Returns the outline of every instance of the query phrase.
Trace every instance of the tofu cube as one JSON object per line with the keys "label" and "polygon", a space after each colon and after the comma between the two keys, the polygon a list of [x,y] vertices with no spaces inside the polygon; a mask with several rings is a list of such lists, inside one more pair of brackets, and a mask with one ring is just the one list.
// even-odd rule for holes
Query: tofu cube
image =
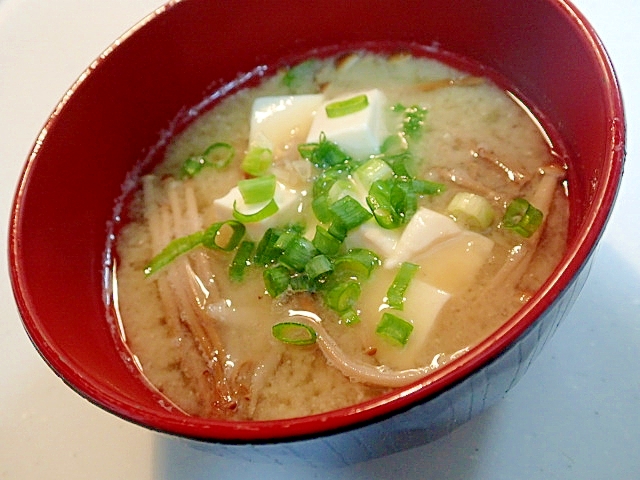
{"label": "tofu cube", "polygon": [[[428,340],[435,322],[440,312],[451,297],[451,294],[428,283],[416,275],[411,281],[405,293],[405,299],[402,310],[396,310],[389,307],[387,303],[386,293],[398,270],[381,269],[374,273],[375,277],[373,281],[364,284],[359,305],[361,310],[362,328],[362,339],[363,345],[373,345],[376,349],[376,359],[382,363],[396,369],[414,368],[421,365],[424,360],[421,356],[425,344]],[[375,333],[376,328],[384,312],[389,312],[405,320],[413,325],[413,330],[406,345],[402,347],[392,344]]]}
{"label": "tofu cube", "polygon": [[345,241],[348,248],[363,248],[371,250],[385,259],[392,255],[400,237],[400,234],[398,230],[385,229],[379,226],[373,218],[350,232]]}
{"label": "tofu cube", "polygon": [[458,235],[437,244],[428,249],[413,261],[421,266],[418,276],[431,285],[454,294],[460,293],[467,289],[474,282],[479,271],[487,262],[494,246],[494,241],[478,233],[470,231],[463,231]]}
{"label": "tofu cube", "polygon": [[423,252],[435,243],[459,234],[463,231],[454,220],[447,216],[423,207],[420,207],[406,226],[393,251],[384,262],[384,268],[394,268],[406,261],[412,261],[419,254]]}
{"label": "tofu cube", "polygon": [[[349,155],[358,159],[364,159],[371,155],[380,153],[380,147],[388,135],[388,131],[386,127],[384,111],[386,106],[386,99],[382,91],[375,89],[366,91],[351,93],[325,102],[318,110],[314,118],[309,131],[307,142],[317,142],[323,132],[327,139],[335,143]],[[356,112],[333,118],[329,118],[326,111],[326,106],[331,103],[352,98],[359,95],[366,95],[368,100],[367,107]]]}
{"label": "tofu cube", "polygon": [[267,148],[274,152],[285,147],[292,142],[301,143],[306,137],[313,119],[324,99],[324,94],[309,94],[307,95],[296,95],[260,97],[255,100],[252,107],[250,129],[249,147],[258,147]]}

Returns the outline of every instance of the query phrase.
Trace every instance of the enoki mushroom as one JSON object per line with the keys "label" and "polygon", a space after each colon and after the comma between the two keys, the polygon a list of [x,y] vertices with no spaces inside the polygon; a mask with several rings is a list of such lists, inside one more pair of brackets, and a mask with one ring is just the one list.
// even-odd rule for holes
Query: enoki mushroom
{"label": "enoki mushroom", "polygon": [[[512,248],[504,264],[494,277],[488,287],[489,289],[496,288],[501,288],[503,285],[510,284],[516,285],[518,280],[522,277],[528,266],[535,252],[541,237],[544,224],[529,238]],[[551,165],[540,170],[538,178],[537,184],[531,197],[530,202],[543,213],[543,219],[546,219],[549,213],[553,199],[554,194],[559,182],[564,176],[564,171],[559,167]]]}
{"label": "enoki mushroom", "polygon": [[[229,379],[225,374],[224,360],[225,356],[223,345],[215,324],[204,309],[205,303],[219,295],[211,280],[213,276],[206,253],[199,248],[187,255],[178,258],[157,275],[156,281],[162,302],[167,312],[167,321],[172,331],[190,334],[203,360],[200,365],[184,356],[181,366],[184,375],[199,385],[200,402],[206,416],[215,416],[217,412],[227,415],[239,406]],[[158,253],[173,239],[198,231],[202,227],[193,190],[186,184],[173,181],[163,184],[153,177],[147,177],[143,180],[145,211],[150,229],[153,254]],[[159,200],[164,197],[164,190],[169,203]]]}
{"label": "enoki mushroom", "polygon": [[385,387],[400,387],[408,384],[424,376],[433,369],[429,366],[419,368],[400,370],[395,370],[383,365],[378,366],[364,363],[353,359],[346,355],[322,325],[322,320],[316,315],[307,311],[289,310],[289,318],[312,329],[317,333],[316,341],[328,364],[339,370],[342,374],[351,379],[358,382]]}

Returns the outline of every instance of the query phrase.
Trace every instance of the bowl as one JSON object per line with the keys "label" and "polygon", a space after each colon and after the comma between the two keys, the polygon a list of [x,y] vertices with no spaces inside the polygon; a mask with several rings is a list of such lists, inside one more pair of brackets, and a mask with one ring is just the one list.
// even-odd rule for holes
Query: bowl
{"label": "bowl", "polygon": [[[175,0],[152,13],[114,43],[71,86],[45,124],[26,163],[14,198],[9,237],[10,271],[15,298],[28,335],[41,356],[62,380],[92,403],[128,421],[173,436],[197,440],[196,445],[214,453],[270,461],[325,465],[347,465],[421,445],[446,434],[503,397],[525,372],[573,304],[589,272],[589,264],[610,214],[622,176],[625,148],[625,122],[620,90],[606,51],[589,23],[570,3],[560,0],[411,0],[399,2],[315,0],[308,2]],[[121,344],[105,285],[111,260],[105,245],[119,214],[117,202],[170,137],[187,125],[204,99],[217,95],[226,84],[242,81],[244,75],[320,49],[382,44],[413,46],[449,59],[463,59],[500,75],[555,128],[567,147],[572,173],[569,248],[556,269],[528,303],[485,341],[422,379],[369,402],[319,415],[275,421],[236,422],[195,418],[164,407],[157,393],[142,379],[128,351]]]}

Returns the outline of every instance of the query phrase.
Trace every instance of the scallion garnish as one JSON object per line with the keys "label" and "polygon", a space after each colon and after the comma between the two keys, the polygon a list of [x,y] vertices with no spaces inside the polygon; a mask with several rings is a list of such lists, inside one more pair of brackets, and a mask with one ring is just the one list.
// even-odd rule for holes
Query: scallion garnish
{"label": "scallion garnish", "polygon": [[377,222],[380,226],[386,229],[393,229],[402,225],[403,219],[399,211],[398,213],[391,202],[391,193],[392,183],[384,180],[377,180],[371,185],[367,199],[367,203]]}
{"label": "scallion garnish", "polygon": [[327,256],[323,254],[320,254],[315,256],[305,265],[304,269],[309,278],[313,280],[329,273],[333,270],[333,264]]}
{"label": "scallion garnish", "polygon": [[232,281],[241,282],[244,279],[246,270],[251,266],[251,257],[255,248],[255,242],[246,240],[241,242],[229,268],[229,275]]}
{"label": "scallion garnish", "polygon": [[320,252],[326,255],[332,256],[337,254],[342,244],[341,240],[338,239],[332,235],[323,227],[318,225],[316,227],[316,231],[314,237],[312,241],[316,249]]}
{"label": "scallion garnish", "polygon": [[216,142],[206,148],[202,154],[189,157],[182,163],[180,171],[180,178],[191,178],[202,170],[206,166],[212,166],[218,169],[226,167],[231,161],[235,155],[235,149],[230,144],[223,142]]}
{"label": "scallion garnish", "polygon": [[298,150],[301,156],[309,161],[319,168],[325,168],[341,164],[348,160],[350,158],[346,153],[342,151],[338,145],[326,139],[326,135],[322,134],[321,135],[318,143],[308,143],[299,145]]}
{"label": "scallion garnish", "polygon": [[368,220],[372,218],[372,214],[350,195],[346,195],[331,205],[329,209],[334,216],[334,221],[338,221],[347,231],[354,229]]}
{"label": "scallion garnish", "polygon": [[403,113],[402,125],[402,131],[407,138],[416,138],[421,134],[427,111],[426,109],[417,105],[406,107],[400,104],[396,104],[393,108],[394,111]]}
{"label": "scallion garnish", "polygon": [[190,178],[194,176],[202,170],[206,164],[204,158],[198,155],[199,156],[192,156],[186,159],[181,166],[180,173],[180,179]]}
{"label": "scallion garnish", "polygon": [[325,110],[328,118],[337,118],[356,113],[367,108],[369,104],[368,98],[364,93],[347,99],[332,102],[326,105]]}
{"label": "scallion garnish", "polygon": [[187,236],[181,237],[173,240],[157,255],[153,257],[149,264],[144,269],[144,274],[147,277],[155,273],[162,268],[173,261],[177,257],[191,250],[202,243],[204,232],[200,231]]}
{"label": "scallion garnish", "polygon": [[309,59],[288,69],[283,76],[282,81],[284,85],[295,91],[307,81],[312,80],[319,62],[314,59]]}
{"label": "scallion garnish", "polygon": [[387,162],[382,159],[377,157],[372,157],[354,171],[353,174],[363,186],[367,189],[376,181],[389,179],[393,176],[394,172]]}
{"label": "scallion garnish", "polygon": [[292,230],[286,230],[280,234],[274,244],[275,248],[284,251],[289,245],[293,240],[300,236],[299,232]]}
{"label": "scallion garnish", "polygon": [[297,322],[283,322],[274,325],[272,328],[272,335],[278,340],[284,343],[300,346],[312,345],[316,342],[317,334],[311,327]]}
{"label": "scallion garnish", "polygon": [[254,258],[254,263],[264,266],[267,266],[276,262],[279,257],[282,253],[282,250],[277,248],[275,245],[282,233],[273,228],[267,229],[257,246]]}
{"label": "scallion garnish", "polygon": [[368,249],[360,248],[349,250],[346,254],[338,256],[334,260],[334,271],[340,279],[349,278],[356,278],[362,280],[369,278],[374,269],[380,265],[380,260],[377,254]]}
{"label": "scallion garnish", "polygon": [[205,163],[219,169],[226,167],[231,161],[235,155],[235,150],[232,145],[224,142],[216,142],[205,149],[202,155],[202,157]]}
{"label": "scallion garnish", "polygon": [[296,273],[290,276],[289,285],[290,289],[294,292],[310,292],[315,290],[315,285],[313,281],[309,277],[306,273]]}
{"label": "scallion garnish", "polygon": [[287,290],[290,280],[290,274],[287,268],[281,265],[275,265],[267,268],[263,271],[263,278],[266,290],[272,298],[276,298]]}
{"label": "scallion garnish", "polygon": [[469,192],[458,192],[452,199],[447,207],[447,211],[455,217],[465,223],[470,227],[474,229],[481,230],[487,229],[492,223],[494,219],[494,211],[489,201],[485,198],[479,195]]}
{"label": "scallion garnish", "polygon": [[312,242],[304,237],[300,236],[295,236],[297,237],[290,241],[279,259],[280,263],[298,272],[304,271],[307,264],[317,253],[317,252]]}
{"label": "scallion garnish", "polygon": [[238,211],[237,206],[237,201],[234,201],[233,208],[233,216],[238,220],[245,223],[251,223],[260,221],[265,219],[276,213],[280,209],[274,199],[271,199],[264,207],[257,211],[251,214],[246,214]]}
{"label": "scallion garnish", "polygon": [[442,193],[446,190],[446,186],[442,183],[436,182],[420,179],[411,179],[411,187],[414,192],[420,195],[438,195]]}
{"label": "scallion garnish", "polygon": [[361,318],[356,310],[352,308],[350,308],[345,311],[341,313],[340,318],[342,322],[346,325],[354,325],[360,322]]}
{"label": "scallion garnish", "polygon": [[247,173],[254,176],[260,176],[265,174],[271,166],[273,161],[273,154],[270,149],[256,146],[251,148],[246,154],[242,162],[242,169]]}
{"label": "scallion garnish", "polygon": [[354,307],[360,296],[361,292],[360,282],[356,280],[351,279],[341,282],[337,282],[331,285],[331,287],[324,292],[324,300],[327,306],[340,314]]}
{"label": "scallion garnish", "polygon": [[204,246],[211,249],[225,251],[232,251],[237,247],[245,233],[246,227],[240,222],[233,220],[226,220],[228,221],[214,223],[204,231],[201,241]]}
{"label": "scallion garnish", "polygon": [[398,310],[403,310],[405,298],[405,294],[408,287],[419,267],[418,265],[408,262],[403,262],[387,292],[387,304],[391,307]]}
{"label": "scallion garnish", "polygon": [[276,176],[272,174],[270,175],[265,175],[248,179],[240,180],[238,183],[238,188],[244,200],[245,204],[254,204],[268,201],[273,199],[276,188]]}
{"label": "scallion garnish", "polygon": [[414,327],[411,323],[389,312],[385,312],[382,316],[381,320],[378,324],[375,332],[384,339],[393,344],[399,346],[405,346],[409,339]]}
{"label": "scallion garnish", "polygon": [[543,213],[523,198],[515,198],[508,206],[503,218],[503,226],[513,231],[526,238],[530,237],[538,229],[542,223],[543,217]]}
{"label": "scallion garnish", "polygon": [[329,199],[327,195],[321,195],[313,198],[311,205],[314,213],[318,221],[325,223],[330,223],[332,218],[332,214],[329,208],[330,204]]}

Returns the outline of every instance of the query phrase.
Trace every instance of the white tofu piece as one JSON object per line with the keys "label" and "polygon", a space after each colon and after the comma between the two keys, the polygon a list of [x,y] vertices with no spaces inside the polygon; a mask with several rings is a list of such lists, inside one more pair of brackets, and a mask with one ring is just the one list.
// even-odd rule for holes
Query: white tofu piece
{"label": "white tofu piece", "polygon": [[314,117],[324,99],[324,94],[309,94],[307,95],[296,95],[260,97],[255,100],[252,107],[250,127],[249,148],[256,147],[268,148],[273,151],[283,148],[294,139],[299,138],[301,142],[306,137]]}
{"label": "white tofu piece", "polygon": [[435,245],[413,261],[421,266],[417,274],[421,279],[434,286],[454,294],[460,293],[470,287],[482,267],[488,260],[494,246],[494,241],[478,233],[470,231],[464,231],[460,234]]}
{"label": "white tofu piece", "polygon": [[406,226],[395,247],[393,252],[388,256],[384,262],[384,268],[394,268],[406,261],[413,261],[417,255],[423,252],[435,243],[459,234],[463,231],[454,220],[447,216],[421,206]]}
{"label": "white tofu piece", "polygon": [[414,327],[407,343],[403,348],[393,347],[395,358],[394,362],[397,368],[411,368],[417,366],[419,358],[437,317],[447,301],[451,298],[451,294],[425,282],[416,276],[411,281],[405,293],[405,299],[402,311],[392,311],[398,316],[411,323]]}
{"label": "white tofu piece", "polygon": [[[247,235],[253,240],[258,241],[264,234],[267,229],[276,226],[280,224],[289,223],[289,220],[301,212],[302,208],[302,193],[292,189],[277,181],[274,199],[279,208],[277,212],[269,217],[257,222],[246,223]],[[239,189],[236,185],[224,196],[214,201],[214,208],[217,218],[224,220],[233,218],[233,206],[235,201],[238,211],[244,214],[252,214],[257,212],[266,206],[269,202],[263,202],[246,205]]]}
{"label": "white tofu piece", "polygon": [[394,228],[393,230],[381,228],[373,218],[350,232],[345,241],[348,248],[364,248],[372,251],[379,255],[384,259],[392,255],[400,238],[400,232]]}
{"label": "white tofu piece", "polygon": [[[396,369],[412,368],[421,365],[421,354],[425,343],[428,339],[437,317],[444,306],[451,297],[450,293],[429,284],[417,275],[412,279],[405,293],[405,299],[402,310],[391,309],[386,303],[386,294],[398,270],[381,269],[377,271],[372,281],[364,283],[360,303],[361,315],[363,331],[361,340],[363,345],[376,347],[376,356],[379,361]],[[389,312],[407,321],[413,325],[413,330],[405,347],[393,345],[374,332],[384,312]]]}
{"label": "white tofu piece", "polygon": [[[307,142],[317,142],[323,132],[327,139],[337,144],[349,155],[355,158],[362,159],[374,154],[380,153],[380,147],[388,135],[388,131],[385,123],[384,110],[386,106],[386,98],[381,90],[376,89],[352,93],[326,101],[318,111],[314,118],[309,131]],[[362,94],[366,94],[369,106],[357,112],[334,118],[328,118],[325,107],[332,102],[345,100]]]}

